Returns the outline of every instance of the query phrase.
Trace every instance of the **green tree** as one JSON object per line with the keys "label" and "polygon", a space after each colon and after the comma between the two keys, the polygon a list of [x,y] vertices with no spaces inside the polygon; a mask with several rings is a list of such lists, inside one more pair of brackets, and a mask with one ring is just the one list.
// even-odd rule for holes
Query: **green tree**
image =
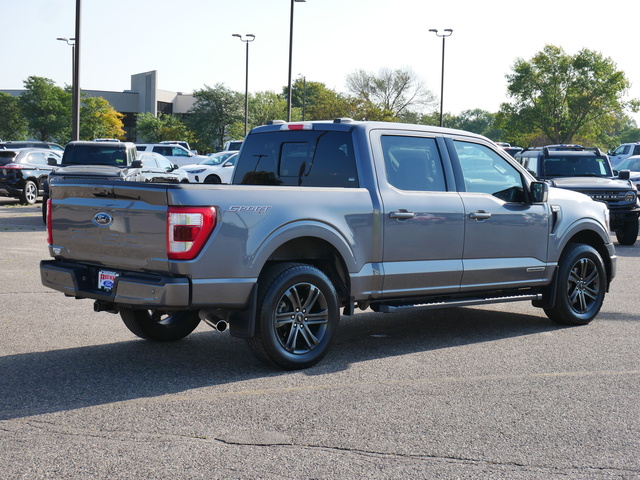
{"label": "green tree", "polygon": [[[306,81],[298,77],[292,86],[292,118],[295,120],[330,120],[342,117],[354,117],[355,100],[326,87],[325,83],[310,81]],[[286,101],[286,86],[283,90],[283,97]]]}
{"label": "green tree", "polygon": [[376,74],[362,70],[358,70],[348,75],[346,81],[348,91],[357,98],[365,111],[375,110],[382,113],[383,118],[390,115],[400,119],[410,111],[422,111],[434,102],[434,96],[425,86],[423,81],[409,69],[395,69],[383,68]]}
{"label": "green tree", "polygon": [[120,139],[124,138],[124,126],[122,120],[124,115],[116,111],[107,100],[101,97],[86,97],[82,99],[82,105],[80,111],[80,139],[85,140],[92,140],[98,138],[116,138]]}
{"label": "green tree", "polygon": [[165,140],[183,140],[189,142],[192,147],[195,145],[193,133],[188,128],[182,120],[175,116],[162,114],[156,117],[153,113],[146,113],[138,114],[136,120],[136,126],[137,134],[147,142],[152,143],[158,143]]}
{"label": "green tree", "polygon": [[31,76],[24,83],[25,91],[18,99],[23,114],[28,126],[28,134],[41,141],[56,141],[64,144],[71,136],[71,94],[63,89],[56,86],[52,80],[43,77]]}
{"label": "green tree", "polygon": [[188,111],[187,125],[199,140],[203,142],[206,149],[220,149],[223,144],[231,126],[235,123],[244,121],[244,94],[230,90],[220,83],[213,88],[208,86],[194,92],[195,101],[194,106]]}
{"label": "green tree", "polygon": [[609,58],[603,57],[600,53],[585,49],[572,56],[566,54],[562,48],[548,45],[529,61],[517,59],[512,69],[512,73],[507,75],[509,96],[513,99],[511,103],[503,104],[502,113],[502,121],[511,124],[511,130],[531,135],[539,130],[551,143],[568,143],[577,137],[594,138],[594,132],[614,122],[616,114],[628,108],[637,109],[637,101],[624,102],[623,97],[630,85],[623,72],[618,70],[614,62]]}
{"label": "green tree", "polygon": [[[265,124],[269,121],[279,119],[286,119],[287,109],[287,100],[273,91],[266,91],[264,92],[259,92],[250,95],[249,102],[249,128]],[[244,129],[244,122],[241,121],[242,130],[239,138],[243,137]],[[238,137],[238,133],[235,133],[234,137]]]}
{"label": "green tree", "polygon": [[26,139],[27,129],[27,123],[20,108],[18,98],[0,91],[0,117],[2,120],[0,123],[0,138],[6,140],[22,140]]}
{"label": "green tree", "polygon": [[496,126],[495,121],[496,114],[480,109],[466,110],[455,116],[447,120],[446,127],[453,128],[473,132],[487,137],[495,141],[505,141],[502,130]]}

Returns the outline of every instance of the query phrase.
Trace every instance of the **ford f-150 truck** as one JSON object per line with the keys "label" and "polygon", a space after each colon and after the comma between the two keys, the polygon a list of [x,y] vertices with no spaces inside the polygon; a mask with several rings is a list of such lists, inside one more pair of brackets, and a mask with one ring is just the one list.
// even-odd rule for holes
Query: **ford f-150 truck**
{"label": "ford f-150 truck", "polygon": [[231,335],[247,339],[251,351],[260,359],[285,369],[309,368],[326,355],[342,314],[352,315],[356,308],[387,312],[526,300],[541,308],[554,323],[586,325],[598,314],[616,271],[616,256],[609,232],[609,215],[606,205],[577,192],[552,187],[534,177],[488,139],[468,132],[425,126],[338,119],[332,122],[274,123],[253,129],[244,141],[231,185],[116,182],[99,176],[51,176],[48,231],[50,259],[40,262],[42,284],[78,299],[94,299],[94,310],[118,313],[132,333],[147,340],[170,341],[186,337],[203,321],[220,330],[228,327]]}

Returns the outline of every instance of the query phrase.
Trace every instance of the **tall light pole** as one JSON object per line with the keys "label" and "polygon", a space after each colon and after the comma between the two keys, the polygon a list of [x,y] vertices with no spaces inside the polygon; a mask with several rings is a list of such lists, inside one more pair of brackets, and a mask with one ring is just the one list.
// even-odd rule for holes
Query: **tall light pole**
{"label": "tall light pole", "polygon": [[244,37],[240,34],[232,34],[232,36],[237,37],[246,44],[246,63],[245,94],[245,116],[244,135],[246,138],[248,127],[248,96],[249,60],[249,43],[255,40],[255,34],[246,34]]}
{"label": "tall light pole", "polygon": [[76,45],[75,38],[58,37],[57,40],[65,42],[72,47],[72,136],[71,140],[78,140],[78,136],[76,126],[76,118],[78,107],[76,92],[77,87],[76,78]]}
{"label": "tall light pole", "polygon": [[79,140],[80,128],[80,58],[81,36],[81,0],[76,0],[75,36],[74,59],[73,99],[72,104],[73,113],[72,134],[72,140]]}
{"label": "tall light pole", "polygon": [[290,27],[289,55],[288,82],[287,107],[287,121],[290,122],[291,120],[291,111],[292,89],[292,59],[293,37],[294,11],[294,2],[306,2],[306,0],[291,0]]}
{"label": "tall light pole", "polygon": [[302,120],[305,121],[306,100],[306,78],[304,75],[300,74],[298,75],[302,76],[303,82],[303,95],[302,114]]}
{"label": "tall light pole", "polygon": [[443,125],[443,101],[444,79],[444,73],[445,51],[445,39],[453,33],[453,29],[444,29],[444,34],[439,34],[437,29],[430,29],[429,32],[434,32],[437,36],[442,38],[442,57],[441,80],[441,84],[440,107],[440,127],[444,126]]}

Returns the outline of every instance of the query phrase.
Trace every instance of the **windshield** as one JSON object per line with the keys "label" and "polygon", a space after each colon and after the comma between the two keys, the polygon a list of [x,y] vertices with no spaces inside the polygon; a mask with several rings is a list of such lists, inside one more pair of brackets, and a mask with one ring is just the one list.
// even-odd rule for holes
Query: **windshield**
{"label": "windshield", "polygon": [[220,165],[226,161],[230,157],[236,153],[232,152],[230,153],[218,153],[212,154],[205,160],[198,163],[201,165]]}
{"label": "windshield", "polygon": [[619,163],[616,169],[619,171],[623,170],[640,171],[640,157],[628,157],[628,158]]}
{"label": "windshield", "polygon": [[613,176],[610,165],[606,157],[601,156],[567,155],[555,155],[545,159],[543,172],[546,177],[573,177],[580,176],[609,177]]}
{"label": "windshield", "polygon": [[122,167],[127,166],[126,151],[122,145],[118,145],[114,141],[114,145],[105,146],[97,144],[85,145],[71,145],[67,147],[64,153],[63,162],[64,165],[106,165]]}

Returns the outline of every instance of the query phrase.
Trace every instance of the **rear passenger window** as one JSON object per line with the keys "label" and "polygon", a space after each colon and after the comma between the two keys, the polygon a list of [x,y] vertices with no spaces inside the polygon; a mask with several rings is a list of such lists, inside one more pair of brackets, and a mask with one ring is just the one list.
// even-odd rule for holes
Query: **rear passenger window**
{"label": "rear passenger window", "polygon": [[384,135],[381,140],[387,178],[388,182],[393,186],[401,190],[412,191],[446,191],[446,184],[442,165],[435,139],[420,137]]}
{"label": "rear passenger window", "polygon": [[258,133],[248,136],[241,153],[242,157],[237,166],[233,184],[340,187],[359,187],[351,136],[349,132],[323,131],[311,131],[291,131]]}

